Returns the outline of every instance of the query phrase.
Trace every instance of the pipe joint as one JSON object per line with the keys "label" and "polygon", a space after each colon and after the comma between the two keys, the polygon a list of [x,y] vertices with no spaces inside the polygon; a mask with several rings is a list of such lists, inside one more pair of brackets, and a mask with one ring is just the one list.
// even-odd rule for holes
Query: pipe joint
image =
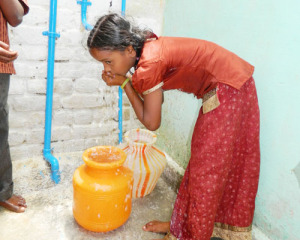
{"label": "pipe joint", "polygon": [[51,154],[52,150],[50,149],[43,149],[44,159],[48,162],[50,163],[51,167],[51,177],[53,181],[57,184],[60,182],[61,178],[60,179],[59,163],[57,159]]}
{"label": "pipe joint", "polygon": [[82,5],[82,7],[86,7],[92,5],[92,3],[87,1],[88,0],[83,0],[81,1],[77,1],[77,5],[78,4]]}
{"label": "pipe joint", "polygon": [[93,3],[86,1],[88,0],[84,0],[80,1],[77,1],[77,4],[81,5],[81,15],[82,23],[85,29],[88,30],[92,30],[93,28],[93,26],[87,23],[86,14],[87,10],[87,6],[93,5],[91,4]]}
{"label": "pipe joint", "polygon": [[45,31],[42,33],[44,36],[47,36],[51,38],[57,38],[55,39],[60,38],[60,33]]}

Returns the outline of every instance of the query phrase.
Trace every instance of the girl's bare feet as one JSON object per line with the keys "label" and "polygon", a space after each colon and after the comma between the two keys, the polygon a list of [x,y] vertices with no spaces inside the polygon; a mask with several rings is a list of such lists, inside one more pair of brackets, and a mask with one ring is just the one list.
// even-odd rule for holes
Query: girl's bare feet
{"label": "girl's bare feet", "polygon": [[27,208],[26,202],[24,198],[20,196],[15,195],[11,195],[13,196],[9,199],[5,201],[0,201],[0,206],[1,206],[9,210],[17,213],[21,213],[25,211],[25,208]]}
{"label": "girl's bare feet", "polygon": [[143,226],[143,230],[149,232],[161,233],[165,233],[169,232],[170,228],[170,222],[164,222],[155,220],[150,222]]}

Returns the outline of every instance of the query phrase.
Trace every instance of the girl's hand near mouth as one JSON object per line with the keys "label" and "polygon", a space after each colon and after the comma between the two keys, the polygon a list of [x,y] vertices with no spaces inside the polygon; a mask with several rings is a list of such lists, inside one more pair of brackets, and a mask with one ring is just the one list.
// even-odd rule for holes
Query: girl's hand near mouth
{"label": "girl's hand near mouth", "polygon": [[102,78],[108,86],[121,86],[124,81],[126,80],[126,76],[115,74],[110,73],[112,72],[107,72],[103,70],[102,73]]}

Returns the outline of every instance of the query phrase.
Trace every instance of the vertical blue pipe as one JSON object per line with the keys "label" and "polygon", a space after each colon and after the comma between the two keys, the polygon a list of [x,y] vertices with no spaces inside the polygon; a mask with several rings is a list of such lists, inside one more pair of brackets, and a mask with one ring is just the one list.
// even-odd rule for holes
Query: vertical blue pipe
{"label": "vertical blue pipe", "polygon": [[[123,100],[122,95],[123,92],[120,86],[119,88],[119,99],[118,103],[119,109],[118,123],[119,127],[119,144],[122,143],[123,128],[122,127],[122,104]],[[122,4],[121,11],[122,16],[125,16],[126,4],[126,0],[122,0]]]}
{"label": "vertical blue pipe", "polygon": [[122,4],[121,11],[122,16],[125,16],[126,4],[126,0],[122,0]]}
{"label": "vertical blue pipe", "polygon": [[[123,103],[122,94],[122,90],[119,86],[118,93],[119,97],[118,104],[119,111],[118,112],[118,119],[119,137],[119,144],[122,143],[122,136],[123,132],[122,125],[122,101]],[[78,2],[76,3],[81,5],[81,15],[82,23],[86,30],[92,30],[93,28],[94,27],[87,23],[86,16],[87,6],[92,4],[86,0],[82,0],[80,1],[76,1]],[[125,16],[126,2],[126,0],[122,0],[122,5],[121,12],[122,16]]]}
{"label": "vertical blue pipe", "polygon": [[56,31],[56,27],[57,5],[57,0],[50,0],[49,26],[49,31],[43,33],[43,35],[48,36],[48,54],[47,77],[47,83],[46,100],[45,123],[44,147],[43,152],[45,160],[51,164],[51,176],[52,180],[56,183],[60,183],[60,178],[59,165],[58,161],[51,153],[51,134],[52,114],[53,92],[53,85],[54,67],[55,45],[55,39],[61,37]]}

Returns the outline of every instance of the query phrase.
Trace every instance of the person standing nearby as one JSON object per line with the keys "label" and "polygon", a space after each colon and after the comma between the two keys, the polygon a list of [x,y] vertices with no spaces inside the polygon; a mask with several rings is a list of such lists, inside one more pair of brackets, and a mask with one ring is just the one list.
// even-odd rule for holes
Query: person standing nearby
{"label": "person standing nearby", "polygon": [[18,57],[18,53],[10,49],[8,31],[8,24],[14,27],[18,26],[23,20],[23,16],[27,14],[29,10],[27,0],[0,0],[0,206],[1,206],[11,211],[19,213],[24,212],[27,207],[25,199],[23,197],[13,194],[12,165],[8,140],[9,125],[8,122],[8,108],[7,103],[10,80],[10,75],[16,73],[12,62]]}

